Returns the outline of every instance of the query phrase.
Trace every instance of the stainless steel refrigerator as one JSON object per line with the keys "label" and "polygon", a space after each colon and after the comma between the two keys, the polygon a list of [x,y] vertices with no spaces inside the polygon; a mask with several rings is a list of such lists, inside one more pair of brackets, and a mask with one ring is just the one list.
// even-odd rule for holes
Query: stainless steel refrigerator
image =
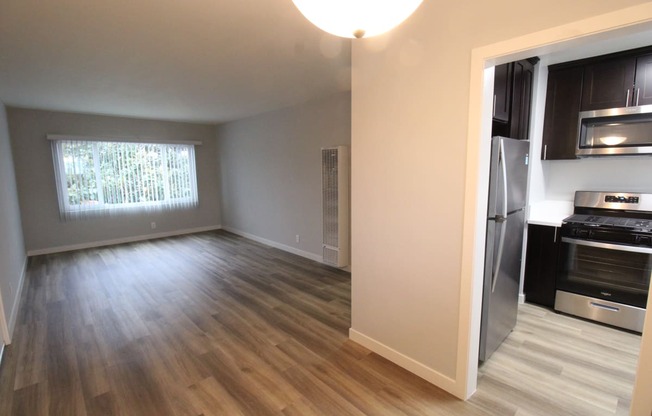
{"label": "stainless steel refrigerator", "polygon": [[520,276],[526,200],[529,145],[529,141],[519,140],[501,137],[493,137],[492,142],[486,245],[479,360],[484,361],[499,347],[515,326],[517,315]]}

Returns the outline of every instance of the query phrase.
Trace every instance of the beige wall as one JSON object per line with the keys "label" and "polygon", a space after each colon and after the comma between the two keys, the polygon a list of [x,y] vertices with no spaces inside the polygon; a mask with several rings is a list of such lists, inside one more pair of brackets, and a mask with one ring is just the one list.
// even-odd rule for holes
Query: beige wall
{"label": "beige wall", "polygon": [[463,221],[471,53],[473,48],[644,2],[634,1],[585,0],[570,2],[556,0],[544,2],[504,0],[491,2],[424,2],[408,22],[386,36],[353,42],[352,110],[352,251],[353,255],[352,332],[379,351],[401,358],[404,364],[430,372],[430,379],[451,390],[466,376],[456,372],[460,297]]}
{"label": "beige wall", "polygon": [[26,255],[21,227],[21,221],[14,170],[14,166],[10,144],[6,113],[4,105],[0,102],[0,304],[4,307],[0,312],[0,326],[4,331],[0,330],[0,340],[9,343],[19,303],[19,296],[26,259]]}
{"label": "beige wall", "polygon": [[[351,131],[351,97],[348,91],[296,106],[271,112],[218,126],[219,159],[221,168],[222,208],[222,223],[225,228],[269,241],[278,246],[306,257],[321,259],[322,212],[321,201],[321,148],[336,145],[350,145]],[[300,235],[300,241],[296,242],[295,235]]]}
{"label": "beige wall", "polygon": [[[103,116],[12,108],[8,108],[8,117],[15,165],[25,242],[28,252],[95,243],[105,241],[126,239],[145,235],[216,226],[220,225],[218,170],[215,161],[217,157],[215,127],[211,125]],[[62,222],[59,215],[50,143],[46,139],[46,134],[66,134],[84,136],[111,136],[128,137],[141,136],[150,138],[203,141],[202,145],[196,147],[196,160],[199,200],[199,209]],[[157,223],[156,230],[149,227],[152,221]]]}

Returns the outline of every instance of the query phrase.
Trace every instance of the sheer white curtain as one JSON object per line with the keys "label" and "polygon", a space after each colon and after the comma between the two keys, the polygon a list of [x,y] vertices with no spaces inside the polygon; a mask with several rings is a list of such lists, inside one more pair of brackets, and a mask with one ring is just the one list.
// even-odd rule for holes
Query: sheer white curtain
{"label": "sheer white curtain", "polygon": [[168,144],[72,139],[56,136],[51,139],[60,212],[62,219],[67,220],[89,217],[125,214],[129,213],[193,208],[198,206],[194,144]]}

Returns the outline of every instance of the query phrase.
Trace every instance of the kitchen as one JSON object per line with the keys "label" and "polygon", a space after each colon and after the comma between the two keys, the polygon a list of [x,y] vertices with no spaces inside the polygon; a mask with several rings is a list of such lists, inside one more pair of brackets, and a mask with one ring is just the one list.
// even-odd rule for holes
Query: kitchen
{"label": "kitchen", "polygon": [[[585,108],[581,89],[587,90],[586,83],[582,85],[582,73],[586,82],[602,68],[602,75],[614,73],[613,65],[604,70],[604,62],[584,61],[575,66],[566,63],[575,60],[643,47],[634,53],[617,55],[614,59],[644,62],[644,57],[652,52],[645,48],[644,36],[632,35],[590,44],[581,49],[567,49],[540,57],[541,63],[537,59],[521,60],[506,66],[499,66],[489,76],[495,76],[493,131],[492,135],[519,137],[525,131],[529,132],[531,141],[529,152],[528,195],[523,207],[527,217],[528,236],[522,247],[528,247],[527,261],[522,264],[520,286],[517,296],[526,301],[587,318],[595,318],[591,312],[581,312],[560,303],[556,283],[558,271],[563,266],[580,261],[576,258],[556,262],[560,252],[562,220],[573,214],[574,191],[610,191],[596,198],[607,202],[607,208],[625,207],[628,212],[645,205],[644,196],[623,194],[623,192],[652,193],[649,178],[649,156],[584,157],[576,159],[579,103]],[[637,87],[641,85],[640,74],[647,74],[647,67],[637,71],[631,70],[631,86],[622,90],[622,104],[612,104],[605,108],[642,105],[645,94],[633,87],[634,71],[639,75]],[[505,109],[505,102],[499,99],[500,91],[505,92],[505,84],[500,78],[512,80],[514,91],[506,91],[514,97],[520,112],[502,119],[500,109]],[[566,69],[566,75],[574,70],[575,79],[557,90],[548,86],[548,65],[552,65],[550,78],[555,82],[555,75]],[[575,113],[561,110],[561,119],[567,123],[560,128],[549,115],[569,101],[576,107]],[[609,324],[640,332],[642,328],[642,314],[632,320],[639,321],[633,325],[602,319]],[[523,113],[530,114],[527,104],[515,90],[528,95],[530,86],[532,91],[532,121],[524,120]],[[645,286],[649,285],[649,254],[643,254],[643,269],[637,279],[646,279]],[[593,308],[600,308],[607,316],[614,312],[612,304],[592,299]],[[560,132],[565,128],[566,137],[573,136],[556,148],[549,140],[565,136]],[[489,284],[485,283],[485,290],[500,286],[500,279],[496,285],[496,273],[490,273]],[[605,86],[612,77],[604,77],[593,84],[599,87]],[[500,240],[500,232],[493,233],[488,230],[487,240]],[[493,200],[490,193],[489,222],[491,226]],[[578,247],[564,248],[567,253],[575,253]],[[504,222],[506,215],[498,215],[496,223]],[[483,309],[483,327],[486,327],[486,309]],[[523,81],[528,75],[531,83],[523,87]],[[484,356],[481,335],[481,360],[488,358]],[[563,98],[555,102],[555,90]],[[510,126],[509,120],[516,120],[517,127]],[[504,255],[499,249],[494,257]],[[645,307],[646,292],[641,306]],[[591,209],[598,205],[592,200]],[[523,129],[522,122],[530,127]],[[495,272],[496,268],[490,266],[490,271]],[[642,213],[643,219],[650,213]]]}

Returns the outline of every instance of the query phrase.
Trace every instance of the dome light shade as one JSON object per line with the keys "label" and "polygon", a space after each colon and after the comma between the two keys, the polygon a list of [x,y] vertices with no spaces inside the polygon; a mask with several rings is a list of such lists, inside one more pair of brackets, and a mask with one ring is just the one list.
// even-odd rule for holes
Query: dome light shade
{"label": "dome light shade", "polygon": [[423,0],[293,0],[294,4],[305,17],[316,26],[327,32],[340,37],[356,38],[369,37],[381,34],[390,30],[408,18],[418,7]]}

